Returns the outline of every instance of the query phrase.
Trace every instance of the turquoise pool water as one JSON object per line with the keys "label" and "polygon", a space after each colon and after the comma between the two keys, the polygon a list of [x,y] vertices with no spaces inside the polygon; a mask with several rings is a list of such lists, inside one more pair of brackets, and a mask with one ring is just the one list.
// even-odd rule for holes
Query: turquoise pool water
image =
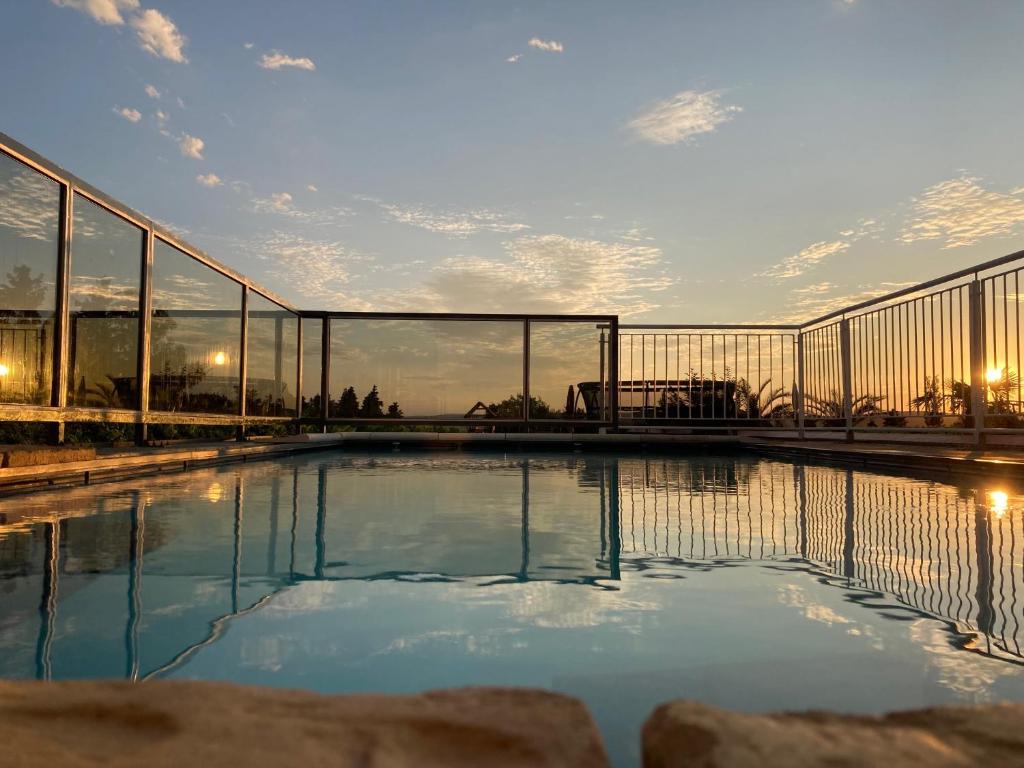
{"label": "turquoise pool water", "polygon": [[328,453],[0,499],[0,677],[53,679],[100,677],[214,679],[326,691],[408,691],[469,684],[538,685],[581,697],[590,705],[617,765],[636,764],[638,727],[655,704],[682,696],[747,711],[824,707],[859,713],[944,703],[1024,700],[1024,500],[1011,489],[982,480],[964,486],[740,456],[489,455],[403,452],[374,455]]}

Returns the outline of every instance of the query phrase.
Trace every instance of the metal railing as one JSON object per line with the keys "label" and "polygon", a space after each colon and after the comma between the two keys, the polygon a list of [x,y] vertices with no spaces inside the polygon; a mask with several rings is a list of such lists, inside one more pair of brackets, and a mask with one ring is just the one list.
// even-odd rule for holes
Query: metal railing
{"label": "metal railing", "polygon": [[0,422],[50,422],[59,441],[67,422],[133,423],[141,441],[151,424],[226,425],[284,424],[293,429],[404,423],[500,428],[694,427],[709,430],[784,430],[798,435],[839,430],[849,439],[862,432],[947,432],[967,435],[980,444],[990,434],[1024,432],[1024,392],[1019,283],[1024,266],[1024,250],[824,315],[799,325],[620,325],[616,315],[365,313],[301,310],[0,133],[0,268],[0,378]]}

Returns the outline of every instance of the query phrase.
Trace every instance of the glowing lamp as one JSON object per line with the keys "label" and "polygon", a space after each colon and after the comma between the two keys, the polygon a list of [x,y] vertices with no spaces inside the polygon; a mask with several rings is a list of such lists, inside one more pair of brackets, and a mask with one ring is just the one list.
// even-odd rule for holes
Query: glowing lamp
{"label": "glowing lamp", "polygon": [[992,384],[998,382],[1003,379],[1003,370],[999,368],[989,368],[986,373],[986,379],[989,384]]}
{"label": "glowing lamp", "polygon": [[997,518],[1002,518],[1006,513],[1008,506],[1008,494],[1003,491],[992,491],[989,493],[990,501],[990,508],[994,513]]}

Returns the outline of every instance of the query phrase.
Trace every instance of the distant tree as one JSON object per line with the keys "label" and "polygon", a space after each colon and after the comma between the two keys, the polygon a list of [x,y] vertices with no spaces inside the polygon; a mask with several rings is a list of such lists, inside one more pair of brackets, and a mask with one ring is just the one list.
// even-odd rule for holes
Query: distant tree
{"label": "distant tree", "polygon": [[359,415],[359,403],[358,398],[353,387],[348,387],[342,393],[338,403],[338,415],[342,418],[353,418]]}
{"label": "distant tree", "polygon": [[[516,394],[498,403],[492,403],[487,407],[498,418],[520,419],[523,414],[523,394]],[[530,418],[545,419],[554,418],[558,416],[544,400],[538,397],[530,396]]]}
{"label": "distant tree", "polygon": [[359,412],[359,416],[365,418],[380,418],[384,416],[383,403],[380,398],[377,386],[373,385],[371,391],[367,393],[362,402]]}
{"label": "distant tree", "polygon": [[387,418],[394,418],[398,419],[403,418],[403,412],[399,405],[397,401],[390,404],[387,409]]}

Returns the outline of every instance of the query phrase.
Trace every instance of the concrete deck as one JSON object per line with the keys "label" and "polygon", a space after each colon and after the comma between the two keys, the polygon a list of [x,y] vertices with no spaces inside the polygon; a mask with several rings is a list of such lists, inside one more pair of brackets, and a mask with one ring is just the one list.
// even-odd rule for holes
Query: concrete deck
{"label": "concrete deck", "polygon": [[521,433],[346,432],[323,434],[311,434],[243,442],[187,443],[158,447],[101,450],[95,459],[0,469],[0,494],[46,487],[88,484],[148,474],[183,471],[193,467],[284,456],[312,450],[349,449],[394,450],[402,447],[441,450],[499,450],[504,451],[557,450],[584,451],[606,450],[649,451],[752,450],[766,455],[851,464],[864,468],[962,474],[994,474],[1024,480],[1024,452],[1005,448],[981,451],[955,447],[882,443],[784,440],[732,435]]}

